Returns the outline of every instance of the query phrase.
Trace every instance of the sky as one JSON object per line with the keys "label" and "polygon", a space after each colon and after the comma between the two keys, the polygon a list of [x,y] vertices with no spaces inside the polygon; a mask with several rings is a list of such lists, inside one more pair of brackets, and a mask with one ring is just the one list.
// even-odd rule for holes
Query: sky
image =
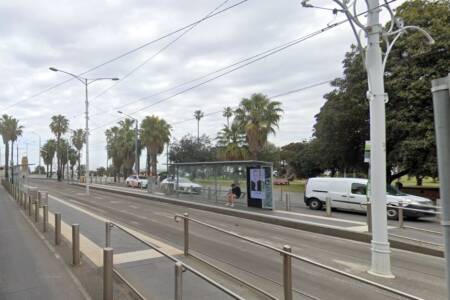
{"label": "sky", "polygon": [[[153,43],[83,75],[88,78],[104,78],[119,77],[120,81],[100,80],[89,85],[90,143],[90,159],[91,169],[106,165],[105,130],[124,117],[116,111],[120,110],[141,120],[146,116],[155,115],[173,124],[172,138],[178,139],[187,134],[197,134],[197,124],[193,117],[194,110],[200,109],[207,115],[200,121],[200,133],[214,138],[227,121],[220,112],[225,106],[236,107],[242,98],[249,97],[254,93],[264,93],[269,97],[336,78],[342,75],[342,59],[355,39],[348,24],[341,25],[256,62],[192,89],[183,91],[203,81],[180,85],[323,28],[345,17],[341,14],[335,15],[329,10],[302,7],[299,0],[249,0],[237,6],[203,21],[187,32],[182,31]],[[20,156],[28,154],[30,164],[38,164],[39,136],[42,144],[52,136],[49,126],[51,116],[62,113],[70,120],[70,129],[85,128],[85,85],[63,73],[49,71],[50,66],[75,74],[79,74],[216,12],[240,2],[240,0],[199,0],[193,1],[171,0],[119,0],[71,1],[17,0],[0,2],[0,110],[17,118],[25,128],[18,144]],[[276,134],[269,137],[270,141],[280,146],[310,138],[316,115],[325,101],[322,96],[333,89],[328,83],[275,99],[281,102],[284,112]],[[311,4],[334,9],[333,1],[315,0]],[[4,163],[4,145],[0,145],[0,164]],[[394,8],[403,2],[399,0],[392,4]],[[140,163],[144,166],[144,155]],[[361,4],[360,11],[366,9]]]}

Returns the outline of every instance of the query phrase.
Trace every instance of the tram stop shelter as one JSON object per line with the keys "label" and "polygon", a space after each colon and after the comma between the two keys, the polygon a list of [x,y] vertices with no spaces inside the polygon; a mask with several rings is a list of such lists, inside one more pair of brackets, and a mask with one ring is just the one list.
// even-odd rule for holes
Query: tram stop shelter
{"label": "tram stop shelter", "polygon": [[231,189],[231,184],[235,184],[239,186],[242,192],[241,196],[236,200],[235,204],[239,206],[252,207],[264,209],[274,209],[273,199],[272,168],[272,163],[252,160],[247,160],[243,161],[231,161],[197,162],[174,163],[168,165],[168,178],[164,180],[160,183],[160,187],[164,193],[174,195],[178,198],[194,201],[221,204],[225,204],[227,194]]}

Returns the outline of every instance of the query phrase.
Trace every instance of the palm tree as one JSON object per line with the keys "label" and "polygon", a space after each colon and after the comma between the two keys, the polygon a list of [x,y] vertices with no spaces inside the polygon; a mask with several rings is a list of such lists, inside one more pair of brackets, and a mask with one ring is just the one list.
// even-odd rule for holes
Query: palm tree
{"label": "palm tree", "polygon": [[218,152],[218,158],[222,160],[245,160],[248,156],[248,147],[246,144],[246,139],[245,135],[237,123],[233,122],[231,127],[225,126],[218,134],[216,138],[217,142]]}
{"label": "palm tree", "polygon": [[12,117],[7,115],[8,114],[3,114],[0,120],[0,133],[2,136],[3,142],[5,146],[5,178],[9,178],[9,143],[11,139],[11,121]]}
{"label": "palm tree", "polygon": [[204,117],[204,113],[200,110],[196,110],[194,113],[194,116],[197,121],[197,141],[199,141],[199,126],[200,120]]}
{"label": "palm tree", "polygon": [[72,147],[69,147],[69,151],[68,153],[69,157],[68,157],[70,165],[70,169],[71,173],[70,178],[73,179],[74,175],[74,166],[77,164],[78,160],[78,154],[77,150]]}
{"label": "palm tree", "polygon": [[140,134],[142,142],[145,146],[150,157],[151,167],[151,173],[148,164],[147,169],[148,174],[157,175],[157,156],[163,152],[165,144],[167,144],[170,140],[171,132],[171,126],[163,119],[161,119],[156,116],[147,116],[141,123],[141,132]]}
{"label": "palm tree", "polygon": [[249,98],[243,98],[238,108],[235,112],[235,120],[243,132],[245,132],[247,141],[249,145],[249,149],[252,159],[256,160],[261,150],[266,143],[269,134],[275,134],[275,129],[278,128],[279,122],[281,118],[281,114],[283,111],[281,108],[281,103],[276,101],[272,101],[266,96],[260,93],[256,93]]}
{"label": "palm tree", "polygon": [[[55,155],[56,149],[56,141],[53,139],[49,139],[41,148],[40,153],[43,160],[46,165],[46,170],[47,178],[51,177],[53,164],[53,160]],[[50,176],[49,174],[50,171]]]}
{"label": "palm tree", "polygon": [[226,118],[227,120],[227,127],[230,127],[230,121],[229,123],[231,116],[232,118],[233,113],[233,109],[230,107],[225,107],[223,111],[222,116]]}
{"label": "palm tree", "polygon": [[[5,144],[5,177],[9,176],[8,172],[9,164],[8,166],[9,154],[9,140],[11,143],[11,162],[14,162],[13,157],[14,153],[13,150],[14,142],[22,135],[24,126],[19,125],[19,121],[11,116],[4,114],[0,120],[0,128],[3,140]],[[15,162],[18,163],[20,162]]]}
{"label": "palm tree", "polygon": [[65,134],[68,131],[69,127],[69,122],[67,118],[65,116],[61,115],[56,115],[51,117],[52,120],[49,126],[54,136],[55,134],[57,147],[56,146],[57,152],[57,175],[58,181],[61,181],[62,177],[62,171],[61,156],[62,154],[60,150],[61,150],[60,144],[61,136]]}
{"label": "palm tree", "polygon": [[118,145],[120,137],[119,134],[119,127],[115,126],[111,128],[106,130],[105,132],[107,143],[106,147],[107,153],[107,157],[112,160],[112,163],[114,180],[116,183],[118,172],[119,172],[122,165],[122,158],[120,155],[119,147]]}
{"label": "palm tree", "polygon": [[[72,136],[71,140],[73,145],[76,149],[77,151],[78,171],[78,179],[80,178],[81,172],[81,151],[85,142],[85,131],[82,130],[84,129],[76,129],[78,130],[74,130]],[[72,168],[72,172],[73,173],[73,169]],[[73,175],[72,173],[72,177],[73,177]]]}

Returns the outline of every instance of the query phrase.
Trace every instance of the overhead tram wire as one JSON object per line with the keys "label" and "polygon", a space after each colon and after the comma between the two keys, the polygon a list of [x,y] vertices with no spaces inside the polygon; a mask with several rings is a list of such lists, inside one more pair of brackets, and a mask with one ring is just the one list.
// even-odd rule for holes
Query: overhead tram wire
{"label": "overhead tram wire", "polygon": [[[316,83],[292,90],[274,95],[267,98],[272,99],[289,95],[303,91],[317,87],[323,85],[331,83],[334,80],[332,79],[324,81],[323,81]],[[190,121],[197,120],[194,118],[191,118],[171,123],[171,125],[175,125],[183,123]],[[221,109],[220,111],[216,111],[204,114],[204,117],[206,117],[224,112]]]}
{"label": "overhead tram wire", "polygon": [[[145,43],[124,53],[119,55],[89,69],[81,73],[77,74],[77,76],[81,76],[114,62],[123,58],[159,41],[164,39],[177,33],[185,30],[204,21],[212,18],[218,15],[245,3],[250,0],[242,0],[234,4],[226,7],[210,15],[177,29],[171,32],[165,34],[155,39]],[[30,100],[37,97],[66,83],[74,79],[72,78],[60,82],[45,89],[37,93],[16,102],[9,105],[2,109],[5,111],[17,105]]]}
{"label": "overhead tram wire", "polygon": [[[284,46],[258,57],[243,64],[238,66],[218,75],[185,89],[174,94],[156,101],[150,104],[132,112],[129,114],[134,114],[141,111],[149,108],[156,105],[169,100],[177,96],[192,90],[231,73],[263,59],[278,53],[284,50],[307,40],[318,35],[349,21],[345,18],[344,20],[328,25],[325,27],[314,32],[308,34]],[[99,129],[115,122],[123,118],[119,118],[91,130],[93,131]],[[133,103],[140,101],[144,98],[140,98]]]}
{"label": "overhead tram wire", "polygon": [[[188,33],[198,25],[202,22],[198,22],[200,23],[196,23],[181,33],[181,34],[161,48],[155,53],[132,69],[127,73],[125,75],[121,76],[121,80],[115,82],[110,86],[98,94],[91,98],[91,103],[95,99],[103,95],[116,86],[122,83],[123,81],[134,73],[154,58],[171,46]],[[98,115],[102,113],[116,113],[117,109],[108,111],[101,108],[95,106],[100,112],[91,115],[91,117]],[[222,3],[207,14],[206,17],[208,17],[231,0],[226,0],[222,2]],[[72,119],[76,118],[83,115],[83,112],[72,117]]]}
{"label": "overhead tram wire", "polygon": [[[122,80],[116,82],[98,94],[91,98],[91,101],[99,97],[100,97],[119,84],[121,84],[126,79],[154,58],[167,49],[188,33],[200,24],[202,22],[196,23],[181,33],[181,34],[165,45],[154,54],[149,57],[132,69],[127,73],[119,78]],[[215,8],[206,15],[205,17],[209,16],[218,10],[223,6],[231,0],[225,0]]]}
{"label": "overhead tram wire", "polygon": [[[125,107],[136,103],[168,92],[189,84],[209,77],[210,76],[221,72],[243,63],[259,57],[281,48],[288,46],[304,38],[305,37],[301,37],[291,41],[270,49],[264,51],[255,55],[243,59],[225,67],[216,70],[193,79],[164,90],[150,95],[142,97],[127,103],[115,107],[108,112],[109,113],[114,112]],[[358,16],[368,13],[366,11],[356,15]],[[349,22],[346,18],[345,20],[341,21],[339,25],[343,22]],[[398,0],[392,0],[387,3],[389,4],[396,1]],[[373,8],[375,9],[385,5],[383,4]],[[92,116],[101,114],[97,113]],[[121,120],[122,118],[113,121]]]}

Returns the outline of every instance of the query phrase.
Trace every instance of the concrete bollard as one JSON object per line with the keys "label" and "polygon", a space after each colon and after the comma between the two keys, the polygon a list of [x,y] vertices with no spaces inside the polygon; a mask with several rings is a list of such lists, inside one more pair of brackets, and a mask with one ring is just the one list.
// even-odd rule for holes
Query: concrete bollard
{"label": "concrete bollard", "polygon": [[182,300],[182,280],[183,266],[181,262],[176,262],[175,265],[175,295],[174,299],[177,300]]}
{"label": "concrete bollard", "polygon": [[184,219],[183,217],[184,225],[184,255],[187,256],[189,255],[189,221],[188,217],[189,217],[188,213],[184,213]]}
{"label": "concrete bollard", "polygon": [[61,213],[56,213],[54,214],[55,218],[55,245],[60,245],[61,241]]}
{"label": "concrete bollard", "polygon": [[104,248],[103,251],[103,300],[113,300],[113,248]]}
{"label": "concrete bollard", "polygon": [[[287,300],[291,300],[293,299],[292,286],[292,258],[289,254],[282,253],[283,259],[283,277],[284,299]],[[292,250],[290,246],[288,245],[284,245],[283,247],[283,251],[287,252],[291,252]]]}
{"label": "concrete bollard", "polygon": [[79,228],[79,224],[72,224],[72,262],[74,266],[79,265],[80,263],[80,247]]}
{"label": "concrete bollard", "polygon": [[28,196],[28,205],[27,203],[28,209],[28,216],[30,216],[31,218],[32,212],[32,200],[30,196]]}
{"label": "concrete bollard", "polygon": [[366,209],[367,220],[368,232],[372,232],[372,215],[371,206],[371,202],[367,202]]}
{"label": "concrete bollard", "polygon": [[37,223],[39,222],[39,206],[37,201],[35,202],[34,203],[34,222]]}
{"label": "concrete bollard", "polygon": [[331,217],[332,215],[332,207],[331,200],[330,196],[327,196],[326,199],[326,215],[327,217]]}
{"label": "concrete bollard", "polygon": [[48,207],[47,205],[43,205],[43,232],[47,232],[48,224]]}

